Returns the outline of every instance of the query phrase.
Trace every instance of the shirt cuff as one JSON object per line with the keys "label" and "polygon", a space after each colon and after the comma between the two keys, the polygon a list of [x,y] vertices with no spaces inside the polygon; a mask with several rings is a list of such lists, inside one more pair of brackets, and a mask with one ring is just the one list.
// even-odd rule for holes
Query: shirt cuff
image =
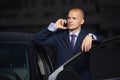
{"label": "shirt cuff", "polygon": [[50,31],[55,32],[58,28],[53,24],[55,23],[50,23],[48,27],[48,31],[49,29]]}
{"label": "shirt cuff", "polygon": [[92,36],[93,40],[93,41],[98,40],[96,36],[94,34],[90,33],[88,35]]}

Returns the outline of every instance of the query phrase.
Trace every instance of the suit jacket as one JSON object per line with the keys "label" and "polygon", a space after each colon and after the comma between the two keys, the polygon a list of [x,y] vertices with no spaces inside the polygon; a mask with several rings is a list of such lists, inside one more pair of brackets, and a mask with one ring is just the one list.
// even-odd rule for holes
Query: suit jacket
{"label": "suit jacket", "polygon": [[[60,66],[61,65],[67,60],[77,53],[81,51],[81,47],[80,49],[83,40],[88,33],[89,33],[91,32],[81,29],[81,30],[78,36],[75,47],[74,48],[73,50],[72,47],[70,43],[69,36],[69,30],[62,30],[54,32],[49,31],[48,29],[45,29],[39,32],[39,33],[35,35],[34,40],[37,44],[43,45],[47,45],[55,47],[57,49],[58,53],[57,56],[58,54],[57,60],[58,58],[57,62],[57,66]],[[88,65],[89,63],[89,56],[87,55],[83,57],[82,57],[77,64],[73,65],[74,68],[73,69],[77,71],[80,74],[81,80],[90,80],[89,69]]]}

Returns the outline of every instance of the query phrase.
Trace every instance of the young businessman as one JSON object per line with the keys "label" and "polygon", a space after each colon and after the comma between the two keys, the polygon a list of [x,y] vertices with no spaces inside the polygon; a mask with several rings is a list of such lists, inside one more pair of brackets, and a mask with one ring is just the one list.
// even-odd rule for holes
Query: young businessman
{"label": "young businessman", "polygon": [[[54,23],[50,23],[50,25],[46,28],[41,31],[35,35],[34,40],[36,44],[45,45],[51,46],[56,48],[58,52],[57,57],[57,67],[59,67],[61,65],[67,60],[73,56],[77,53],[81,51],[85,51],[86,52],[90,50],[92,45],[92,42],[96,40],[99,40],[99,38],[92,34],[91,33],[93,32],[90,32],[81,28],[83,23],[84,23],[84,13],[81,9],[77,8],[75,8],[71,9],[68,13],[68,17],[66,21],[66,19],[59,19]],[[79,74],[81,79],[79,80],[91,80],[90,73],[89,74],[88,60],[88,56],[85,56],[81,59],[80,60],[78,64],[75,64],[79,67],[74,66],[73,69],[77,71]],[[63,25],[66,24],[67,24],[67,27]]]}

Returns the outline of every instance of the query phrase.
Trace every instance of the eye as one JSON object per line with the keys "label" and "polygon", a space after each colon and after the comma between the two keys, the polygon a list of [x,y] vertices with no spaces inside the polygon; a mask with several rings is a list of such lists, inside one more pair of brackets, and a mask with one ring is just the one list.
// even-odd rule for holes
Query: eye
{"label": "eye", "polygon": [[70,17],[67,17],[67,19],[70,19]]}
{"label": "eye", "polygon": [[74,20],[77,18],[73,17]]}

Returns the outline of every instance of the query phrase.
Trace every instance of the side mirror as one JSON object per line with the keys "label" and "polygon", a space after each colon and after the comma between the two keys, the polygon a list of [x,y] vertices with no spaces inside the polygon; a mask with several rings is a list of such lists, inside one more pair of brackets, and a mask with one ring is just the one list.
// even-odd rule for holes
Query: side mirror
{"label": "side mirror", "polygon": [[80,77],[78,73],[74,71],[70,70],[64,70],[60,72],[57,77],[56,80],[80,80]]}

